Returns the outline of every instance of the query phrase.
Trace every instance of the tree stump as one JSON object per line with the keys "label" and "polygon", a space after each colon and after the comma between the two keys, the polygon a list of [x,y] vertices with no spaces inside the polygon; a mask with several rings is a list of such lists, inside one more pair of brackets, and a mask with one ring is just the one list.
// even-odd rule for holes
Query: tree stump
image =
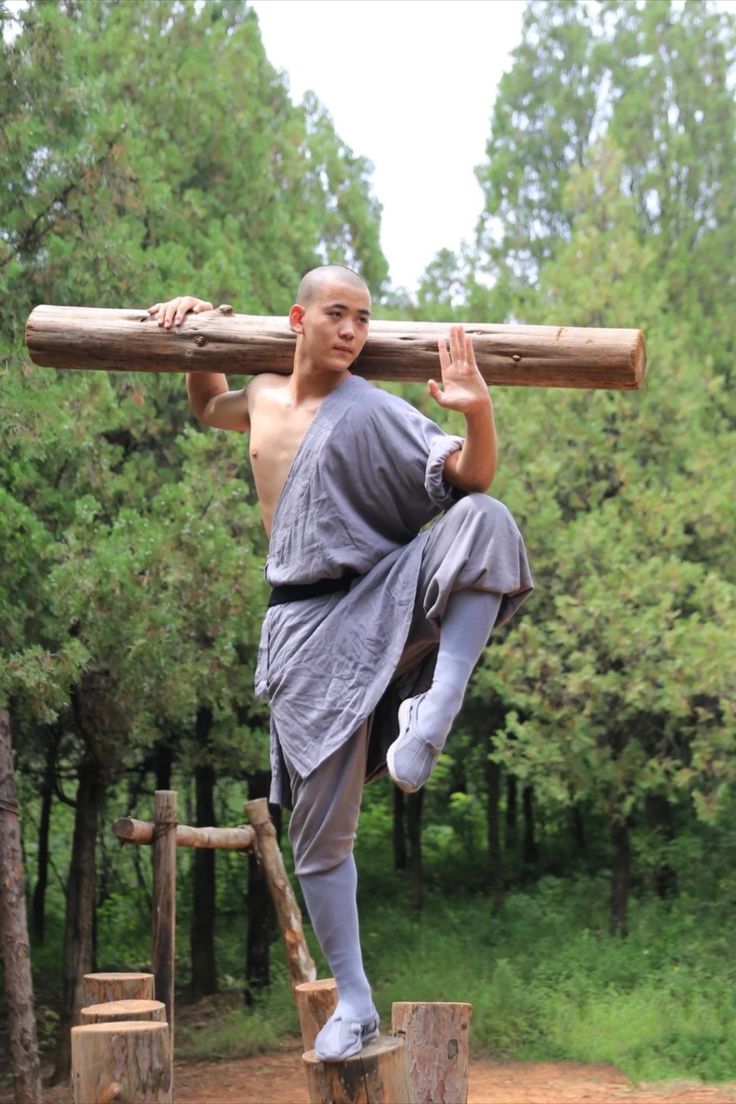
{"label": "tree stump", "polygon": [[86,1006],[123,1000],[153,1000],[155,995],[154,990],[154,975],[150,973],[92,973],[84,975],[84,1002]]}
{"label": "tree stump", "polygon": [[81,1009],[81,1021],[82,1025],[108,1022],[131,1021],[166,1022],[165,1007],[162,1002],[154,1000],[120,1000],[111,1002],[97,1003]]}
{"label": "tree stump", "polygon": [[392,1006],[392,1033],[405,1042],[410,1083],[416,1104],[466,1104],[468,1091],[469,1047],[469,1031],[472,1005],[465,1003],[419,1002],[395,1002]]}
{"label": "tree stump", "polygon": [[304,1051],[313,1049],[316,1036],[336,1008],[337,1001],[337,989],[335,979],[329,978],[299,984],[295,987],[294,992],[301,1028]]}
{"label": "tree stump", "polygon": [[310,1104],[414,1104],[409,1078],[406,1053],[402,1039],[386,1036],[379,1036],[364,1047],[360,1053],[341,1062],[321,1062],[312,1049],[303,1055]]}
{"label": "tree stump", "polygon": [[138,1021],[124,1021],[116,1023],[97,1023],[72,1028],[72,1080],[74,1104],[169,1104],[172,1100],[169,1061],[169,1031],[167,1023],[150,1023]]}

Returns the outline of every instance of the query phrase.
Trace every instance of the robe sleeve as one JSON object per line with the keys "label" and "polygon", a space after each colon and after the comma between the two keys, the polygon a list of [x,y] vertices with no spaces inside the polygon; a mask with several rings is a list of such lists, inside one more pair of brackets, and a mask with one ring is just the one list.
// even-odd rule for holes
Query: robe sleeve
{"label": "robe sleeve", "polygon": [[424,484],[427,494],[431,500],[440,510],[444,511],[448,509],[466,493],[448,483],[444,477],[444,465],[448,456],[461,449],[464,443],[463,437],[441,434],[430,441],[426,467]]}

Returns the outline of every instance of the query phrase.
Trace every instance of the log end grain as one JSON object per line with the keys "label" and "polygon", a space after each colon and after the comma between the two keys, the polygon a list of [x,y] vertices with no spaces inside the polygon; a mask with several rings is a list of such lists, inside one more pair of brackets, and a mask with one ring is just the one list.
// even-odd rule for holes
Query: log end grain
{"label": "log end grain", "polygon": [[139,1000],[124,999],[102,1003],[97,1003],[81,1009],[80,1015],[82,1025],[109,1022],[138,1020],[165,1023],[165,1006],[161,1001],[143,999]]}

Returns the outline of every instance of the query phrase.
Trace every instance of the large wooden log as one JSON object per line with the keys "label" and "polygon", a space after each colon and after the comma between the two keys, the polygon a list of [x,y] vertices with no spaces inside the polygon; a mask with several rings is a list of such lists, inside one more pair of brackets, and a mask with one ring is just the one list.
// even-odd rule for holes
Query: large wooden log
{"label": "large wooden log", "polygon": [[392,1033],[405,1042],[410,1080],[416,1104],[466,1104],[468,1092],[469,1052],[469,1030],[472,1006],[466,1003],[434,1002],[395,1002],[392,1006]]}
{"label": "large wooden log", "polygon": [[[267,372],[291,373],[295,340],[285,317],[264,317],[233,314],[227,307],[187,317],[181,327],[166,332],[144,310],[43,306],[35,307],[26,324],[26,343],[35,364],[63,369],[90,369],[169,372],[209,371],[248,375]],[[520,386],[636,390],[642,385],[646,360],[644,339],[641,330],[467,323],[463,328],[473,338],[478,367],[489,384]],[[437,339],[448,335],[449,323],[373,321],[364,351],[351,369],[366,378],[401,381],[423,381],[438,376]]]}
{"label": "large wooden log", "polygon": [[292,988],[299,984],[316,980],[316,968],[304,938],[301,914],[286,871],[278,844],[275,828],[271,820],[266,798],[260,798],[246,802],[246,812],[256,834],[256,847],[259,860],[262,864],[276,911],[286,950],[287,962]]}
{"label": "large wooden log", "polygon": [[89,1024],[139,1020],[153,1022],[166,1022],[165,1008],[162,1002],[154,1000],[119,1000],[115,1001],[93,1004],[81,1009],[80,1018],[82,1025]]}
{"label": "large wooden log", "polygon": [[170,1104],[171,1094],[168,1026],[164,1023],[124,1021],[116,1023],[91,1024],[72,1028],[72,1083],[74,1104]]}
{"label": "large wooden log", "polygon": [[[255,835],[252,827],[248,825],[234,828],[202,827],[194,827],[186,825],[177,825],[175,834],[177,846],[211,849],[220,849],[240,851],[250,851],[254,846]],[[154,840],[155,826],[153,822],[148,822],[129,817],[117,818],[113,825],[113,832],[122,843],[143,845],[152,844]]]}
{"label": "large wooden log", "polygon": [[303,1055],[303,1059],[308,1089],[310,1104],[414,1104],[408,1073],[405,1048],[401,1040],[387,1036],[378,1036],[353,1057],[340,1062],[321,1062],[312,1049]]}
{"label": "large wooden log", "polygon": [[169,1058],[168,1085],[173,1087],[174,1009],[175,936],[176,910],[176,854],[177,792],[169,790],[156,790],[154,797],[155,802],[154,809],[155,825],[153,849],[153,909],[151,962],[155,978],[156,997],[165,1004],[169,1036]]}
{"label": "large wooden log", "polygon": [[335,1010],[338,998],[336,983],[334,977],[299,984],[295,987],[294,992],[301,1028],[304,1051],[313,1049],[316,1036]]}
{"label": "large wooden log", "polygon": [[16,1104],[39,1104],[42,1098],[39,1053],[35,1020],[21,840],[11,742],[11,725],[9,711],[2,709],[0,713],[0,943],[4,968],[4,986],[7,1004],[8,1048]]}
{"label": "large wooden log", "polygon": [[154,974],[146,972],[109,972],[84,974],[83,985],[84,1002],[86,1006],[125,1000],[153,1000],[155,996]]}

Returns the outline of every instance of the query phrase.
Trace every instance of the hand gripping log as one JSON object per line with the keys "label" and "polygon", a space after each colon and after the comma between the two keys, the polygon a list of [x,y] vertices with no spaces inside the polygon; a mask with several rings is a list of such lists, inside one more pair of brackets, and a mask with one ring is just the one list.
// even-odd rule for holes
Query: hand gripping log
{"label": "hand gripping log", "polygon": [[[266,372],[291,374],[295,340],[286,317],[265,317],[234,314],[227,305],[186,319],[180,327],[166,332],[145,310],[42,306],[35,307],[26,324],[26,342],[31,360],[38,365],[64,369],[178,372],[201,371],[251,375]],[[479,370],[490,385],[638,390],[643,382],[646,359],[644,338],[641,330],[467,323],[463,329],[472,337]],[[438,375],[437,340],[448,335],[449,323],[372,321],[367,346],[350,370],[369,379],[423,382]]]}

